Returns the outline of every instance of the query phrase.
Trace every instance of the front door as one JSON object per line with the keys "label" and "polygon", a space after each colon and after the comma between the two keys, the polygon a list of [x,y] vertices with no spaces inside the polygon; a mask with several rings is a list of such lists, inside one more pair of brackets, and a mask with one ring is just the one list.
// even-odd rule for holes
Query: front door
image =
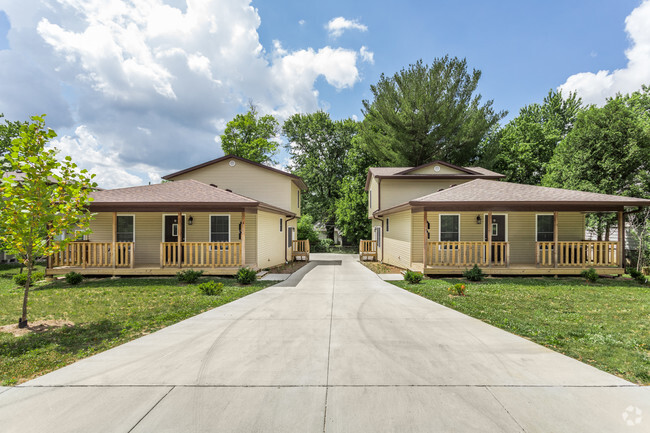
{"label": "front door", "polygon": [[[492,234],[491,238],[492,242],[506,242],[506,215],[492,215],[492,222],[488,221],[488,217],[489,216],[485,215],[485,241],[489,240],[488,239],[488,230],[492,230]],[[492,251],[492,255],[493,261],[501,261],[501,248],[496,248],[493,245]]]}
{"label": "front door", "polygon": [[[178,215],[164,215],[164,242],[178,242]],[[179,255],[177,250],[178,246],[173,246],[174,251],[168,254],[173,254],[174,257],[180,257],[180,259],[183,260],[183,250],[182,248]],[[187,240],[186,239],[186,233],[185,216],[182,216],[182,229],[183,241]]]}

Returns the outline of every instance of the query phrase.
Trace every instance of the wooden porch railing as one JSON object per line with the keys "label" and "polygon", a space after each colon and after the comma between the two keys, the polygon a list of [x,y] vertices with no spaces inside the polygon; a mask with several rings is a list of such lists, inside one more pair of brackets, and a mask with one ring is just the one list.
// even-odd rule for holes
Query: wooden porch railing
{"label": "wooden porch railing", "polygon": [[[487,241],[475,241],[445,242],[433,241],[427,243],[426,260],[426,266],[471,266],[475,264],[482,266],[488,266],[489,256],[488,252],[489,244]],[[507,266],[509,262],[509,246],[508,242],[492,242],[492,264],[499,266]]]}
{"label": "wooden porch railing", "polygon": [[[85,268],[90,267],[107,268],[113,266],[113,242],[73,242],[68,244],[48,258],[48,267],[59,267],[64,266]],[[115,267],[134,267],[134,242],[115,242]]]}
{"label": "wooden porch railing", "polygon": [[178,242],[162,242],[160,245],[160,267],[178,267],[180,262],[180,267],[238,267],[242,265],[242,251],[240,242],[185,242],[181,243],[181,248],[179,253]]}
{"label": "wooden porch railing", "polygon": [[292,259],[301,258],[305,260],[305,261],[309,261],[310,249],[310,244],[309,240],[292,240]]}
{"label": "wooden porch railing", "polygon": [[359,259],[363,261],[365,257],[373,260],[377,260],[377,240],[360,240],[359,253]]}
{"label": "wooden porch railing", "polygon": [[[618,242],[602,241],[563,241],[557,243],[558,247],[557,256],[557,265],[563,267],[584,267],[597,266],[606,267],[610,266],[614,267],[619,266]],[[555,242],[536,242],[536,264],[540,266],[555,266]]]}

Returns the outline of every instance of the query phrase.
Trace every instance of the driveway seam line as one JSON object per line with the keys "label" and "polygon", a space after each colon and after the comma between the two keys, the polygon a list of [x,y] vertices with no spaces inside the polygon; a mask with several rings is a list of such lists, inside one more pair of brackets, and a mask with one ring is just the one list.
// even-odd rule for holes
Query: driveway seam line
{"label": "driveway seam line", "polygon": [[526,433],[526,430],[508,410],[505,406],[494,394],[490,389],[489,386],[484,387],[488,392],[492,396],[508,415],[517,425],[521,430],[522,432]]}
{"label": "driveway seam line", "polygon": [[333,314],[334,296],[336,284],[336,268],[333,269],[332,292],[331,302],[330,321],[329,338],[328,345],[327,368],[326,374],[325,399],[324,413],[323,426],[323,433],[327,432],[326,431],[327,410],[328,404],[329,377],[330,368],[331,348],[332,335],[333,321]]}
{"label": "driveway seam line", "polygon": [[624,385],[537,385],[533,384],[529,385],[485,384],[349,384],[345,385],[301,384],[292,384],[240,385],[216,384],[163,384],[159,385],[149,384],[72,384],[70,385],[31,385],[27,386],[21,385],[12,387],[0,393],[14,389],[51,388],[165,388],[169,387],[192,388],[441,388],[483,388],[487,387],[494,388],[573,388],[581,389],[610,388],[639,388],[642,386],[636,384]]}
{"label": "driveway seam line", "polygon": [[128,432],[129,433],[130,433],[145,419],[169,393],[174,389],[175,389],[175,386],[173,386],[149,409],[138,421]]}

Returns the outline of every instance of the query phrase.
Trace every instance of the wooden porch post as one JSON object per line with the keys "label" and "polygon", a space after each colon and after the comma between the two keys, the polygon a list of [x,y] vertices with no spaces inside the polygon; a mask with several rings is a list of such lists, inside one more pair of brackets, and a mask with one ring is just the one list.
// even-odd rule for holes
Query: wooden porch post
{"label": "wooden porch post", "polygon": [[558,266],[558,259],[559,255],[558,246],[558,212],[554,210],[554,225],[553,229],[554,243],[554,260],[555,264],[554,267],[557,268]]}
{"label": "wooden porch post", "polygon": [[178,258],[178,267],[181,268],[182,266],[182,260],[183,256],[182,251],[183,227],[183,225],[182,212],[178,212],[177,226],[178,228],[177,232]]}
{"label": "wooden porch post", "polygon": [[116,267],[116,259],[117,251],[116,247],[117,237],[117,212],[113,212],[112,221],[112,255],[111,253],[112,259],[112,266],[114,270]]}
{"label": "wooden porch post", "polygon": [[621,268],[625,269],[625,217],[623,211],[618,211],[618,243],[617,247],[618,251],[618,257]]}
{"label": "wooden porch post", "polygon": [[488,252],[487,256],[488,260],[488,267],[492,267],[492,211],[488,211],[488,215],[487,220],[485,223],[488,236]]}
{"label": "wooden porch post", "polygon": [[424,210],[423,223],[423,273],[425,269],[426,270],[427,263],[427,259],[428,233],[427,227],[428,219],[428,215],[426,210]]}
{"label": "wooden porch post", "polygon": [[242,211],[241,216],[241,236],[240,257],[240,266],[245,266],[245,221],[246,215],[245,211]]}

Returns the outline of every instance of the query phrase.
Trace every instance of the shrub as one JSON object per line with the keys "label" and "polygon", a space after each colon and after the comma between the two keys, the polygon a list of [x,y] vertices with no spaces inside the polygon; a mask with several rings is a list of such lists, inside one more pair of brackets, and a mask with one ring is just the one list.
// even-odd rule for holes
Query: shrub
{"label": "shrub", "polygon": [[580,275],[584,278],[589,282],[595,282],[599,279],[599,275],[598,274],[594,268],[589,268],[589,269],[582,271]]}
{"label": "shrub", "polygon": [[81,274],[73,271],[66,274],[65,275],[65,279],[68,284],[72,285],[76,285],[80,283],[81,283],[84,278],[85,277]]}
{"label": "shrub", "polygon": [[[21,286],[25,285],[27,281],[27,273],[21,273],[23,274],[18,274],[13,277],[15,283]],[[45,276],[43,272],[34,272],[31,276],[31,283],[33,283],[42,280]]]}
{"label": "shrub", "polygon": [[245,285],[251,284],[253,282],[257,279],[256,271],[250,268],[246,267],[241,267],[238,271],[235,277],[240,284]]}
{"label": "shrub", "polygon": [[646,283],[646,279],[644,273],[639,271],[636,268],[630,267],[626,269],[626,272],[635,280],[639,283],[641,284],[645,284]]}
{"label": "shrub", "polygon": [[453,295],[461,296],[465,296],[466,285],[462,284],[463,283],[458,283],[448,288],[448,292]]}
{"label": "shrub", "polygon": [[214,281],[210,280],[210,281],[205,282],[198,285],[199,290],[204,294],[210,296],[216,296],[220,295],[223,291],[224,283],[218,283]]}
{"label": "shrub", "polygon": [[319,239],[318,234],[312,225],[314,224],[313,219],[310,215],[303,214],[298,221],[297,226],[297,235],[296,239],[302,239],[309,240],[312,248],[316,247],[319,243]]}
{"label": "shrub", "polygon": [[642,268],[642,273],[647,276],[650,275],[650,266],[647,266]]}
{"label": "shrub", "polygon": [[404,275],[404,280],[411,284],[416,284],[420,283],[423,278],[423,274],[419,272],[408,270],[407,270]]}
{"label": "shrub", "polygon": [[183,283],[192,284],[196,283],[199,278],[203,275],[203,271],[196,271],[192,269],[187,269],[189,270],[181,271],[176,274],[178,281]]}
{"label": "shrub", "polygon": [[476,263],[472,269],[467,269],[463,272],[463,276],[469,281],[481,281],[484,277],[483,271],[481,269]]}

